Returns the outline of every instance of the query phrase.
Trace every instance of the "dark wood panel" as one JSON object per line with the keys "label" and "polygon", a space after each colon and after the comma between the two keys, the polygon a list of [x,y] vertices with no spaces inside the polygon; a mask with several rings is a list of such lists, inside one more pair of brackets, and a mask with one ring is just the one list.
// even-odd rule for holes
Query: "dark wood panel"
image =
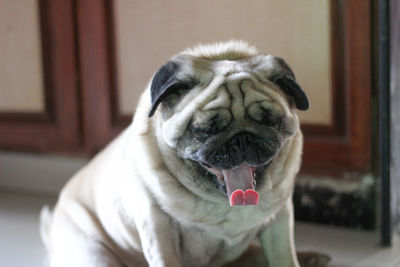
{"label": "dark wood panel", "polygon": [[[334,113],[336,117],[332,126],[333,132],[309,132],[306,124],[304,128],[305,139],[303,165],[303,172],[316,172],[341,173],[353,171],[362,172],[370,172],[371,164],[371,89],[372,82],[371,73],[371,5],[370,1],[359,0],[337,1],[337,6],[331,9],[339,12],[336,27],[343,27],[343,30],[332,29],[332,38],[339,38],[343,42],[342,46],[333,44],[333,56],[343,53],[343,62],[333,61],[333,66],[337,73],[332,76],[340,81],[333,82],[334,100]],[[343,76],[338,73],[342,68]],[[338,35],[341,31],[343,36]]]}
{"label": "dark wood panel", "polygon": [[348,122],[349,134],[349,142],[352,155],[351,156],[350,167],[357,169],[365,169],[370,167],[371,155],[371,107],[372,75],[371,71],[372,67],[371,60],[372,51],[371,46],[371,6],[370,1],[359,0],[357,1],[346,1],[346,34],[345,38],[346,52],[346,63],[345,67],[346,75],[346,86],[349,91],[349,118]]}
{"label": "dark wood panel", "polygon": [[80,81],[82,105],[83,127],[85,150],[91,154],[95,153],[102,148],[125,128],[130,123],[132,116],[122,115],[119,111],[118,70],[116,45],[114,9],[113,1],[101,0],[83,0],[76,3],[79,44],[79,61],[81,68],[81,81]]}
{"label": "dark wood panel", "polygon": [[83,131],[85,150],[91,153],[95,153],[107,144],[123,127],[116,128],[113,122],[114,117],[113,113],[116,108],[112,106],[116,100],[116,65],[114,62],[114,50],[111,45],[113,41],[110,24],[112,13],[112,5],[106,3],[110,1],[92,0],[82,0],[77,2],[77,19],[79,42],[79,58],[81,77],[80,81],[82,105]]}
{"label": "dark wood panel", "polygon": [[77,71],[74,28],[74,13],[72,0],[38,0],[39,9],[42,49],[43,74],[45,98],[45,112],[36,114],[16,113],[0,113],[0,148],[48,152],[70,152],[79,150],[80,140],[80,125],[79,116]]}

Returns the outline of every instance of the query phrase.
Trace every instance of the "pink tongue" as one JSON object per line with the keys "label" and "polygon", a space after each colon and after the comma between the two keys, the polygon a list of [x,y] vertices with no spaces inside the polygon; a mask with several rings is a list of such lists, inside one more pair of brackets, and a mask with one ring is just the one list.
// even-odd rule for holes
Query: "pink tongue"
{"label": "pink tongue", "polygon": [[230,199],[230,204],[231,206],[242,205],[258,205],[258,201],[259,197],[257,192],[251,189],[249,189],[244,192],[243,190],[239,189],[238,189],[232,193]]}
{"label": "pink tongue", "polygon": [[254,189],[253,180],[254,180],[252,168],[246,164],[243,164],[231,170],[222,170],[225,182],[230,203],[231,206],[242,205],[257,205],[258,203],[259,197],[258,193]]}

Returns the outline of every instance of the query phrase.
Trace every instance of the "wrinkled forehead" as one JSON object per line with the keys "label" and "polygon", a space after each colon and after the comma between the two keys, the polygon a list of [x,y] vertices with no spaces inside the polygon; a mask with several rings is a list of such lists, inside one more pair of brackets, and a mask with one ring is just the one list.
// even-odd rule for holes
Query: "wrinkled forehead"
{"label": "wrinkled forehead", "polygon": [[188,55],[178,55],[172,59],[179,63],[182,67],[178,76],[178,78],[182,78],[195,77],[200,82],[204,82],[204,80],[211,79],[215,76],[229,76],[233,74],[244,73],[250,73],[257,76],[262,80],[268,80],[266,77],[274,75],[280,67],[272,55],[258,55],[250,57],[246,57],[234,60],[213,60],[190,56]]}
{"label": "wrinkled forehead", "polygon": [[279,87],[266,77],[276,76],[276,70],[280,68],[276,66],[276,62],[271,55],[259,55],[235,60],[209,60],[191,56],[178,57],[174,59],[180,63],[181,67],[180,71],[176,77],[181,80],[195,80],[198,88],[208,88],[210,94],[213,89],[217,89],[222,86],[229,87],[229,89],[240,89],[244,84],[247,88],[251,87],[268,98],[274,99],[275,98],[285,99],[285,95]]}

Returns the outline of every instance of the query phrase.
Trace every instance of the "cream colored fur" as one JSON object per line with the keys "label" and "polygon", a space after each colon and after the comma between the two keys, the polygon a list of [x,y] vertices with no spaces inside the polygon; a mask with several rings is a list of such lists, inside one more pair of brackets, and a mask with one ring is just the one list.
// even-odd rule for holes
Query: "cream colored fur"
{"label": "cream colored fur", "polygon": [[[48,214],[42,233],[45,237],[51,267],[67,266],[150,266],[154,267],[171,266],[217,266],[235,259],[241,255],[255,238],[259,237],[271,266],[282,267],[299,266],[296,257],[293,236],[293,210],[291,198],[295,176],[299,169],[302,146],[302,135],[300,131],[296,111],[290,107],[284,94],[267,80],[262,81],[252,78],[242,69],[231,62],[237,59],[241,60],[258,55],[256,50],[241,42],[231,42],[212,46],[201,46],[185,51],[176,57],[186,68],[181,75],[199,75],[209,77],[210,83],[204,88],[191,91],[172,117],[164,119],[160,108],[149,120],[150,98],[149,86],[140,98],[133,123],[115,140],[72,178],[62,191],[52,215]],[[230,88],[221,89],[220,85],[227,82],[233,82],[244,78],[252,79],[254,88],[247,95],[250,100],[260,94],[274,100],[290,120],[295,133],[284,141],[284,145],[268,170],[265,185],[259,190],[260,202],[258,206],[230,207],[227,198],[207,184],[195,181],[193,172],[175,152],[176,143],[196,112],[226,105],[227,108],[234,106],[232,113],[236,119],[243,115],[239,102],[228,96],[233,93]],[[254,59],[255,73],[274,71],[273,61],[266,56]],[[208,63],[208,71],[195,69]],[[227,73],[233,73],[227,79]]]}

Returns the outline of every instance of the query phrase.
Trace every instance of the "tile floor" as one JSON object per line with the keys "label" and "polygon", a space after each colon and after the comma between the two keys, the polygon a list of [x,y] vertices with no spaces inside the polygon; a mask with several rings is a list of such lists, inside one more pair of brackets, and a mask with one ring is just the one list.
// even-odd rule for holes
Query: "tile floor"
{"label": "tile floor", "polygon": [[[39,211],[44,204],[54,204],[55,198],[38,196],[22,195],[7,193],[0,193],[0,267],[45,267],[45,252],[40,240],[38,229],[38,223]],[[301,223],[296,223],[296,239],[298,250],[317,250],[329,254],[332,258],[329,267],[395,267],[400,266],[400,246],[387,249],[382,249],[378,247],[377,242],[378,238],[376,234],[372,232],[357,231],[346,229]]]}

